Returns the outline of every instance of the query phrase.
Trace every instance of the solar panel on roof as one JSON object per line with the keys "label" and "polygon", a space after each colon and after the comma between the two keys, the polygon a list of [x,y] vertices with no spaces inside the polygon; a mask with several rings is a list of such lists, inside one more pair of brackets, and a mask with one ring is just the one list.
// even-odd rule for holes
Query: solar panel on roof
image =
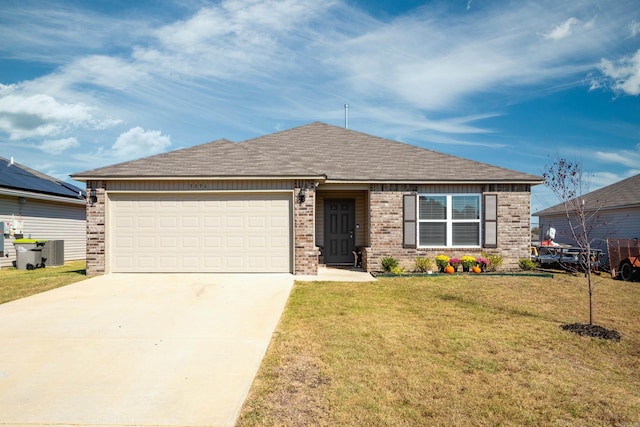
{"label": "solar panel on roof", "polygon": [[0,157],[0,187],[29,191],[66,197],[73,197],[77,198],[81,193],[84,197],[84,192],[79,188],[70,184],[59,181],[52,177],[42,174],[36,174],[20,166]]}

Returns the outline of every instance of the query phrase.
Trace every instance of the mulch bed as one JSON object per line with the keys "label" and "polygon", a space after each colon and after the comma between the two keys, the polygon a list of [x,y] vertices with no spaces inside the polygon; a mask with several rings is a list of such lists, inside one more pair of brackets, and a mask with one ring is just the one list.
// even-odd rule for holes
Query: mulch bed
{"label": "mulch bed", "polygon": [[561,326],[562,329],[572,332],[581,336],[586,336],[595,338],[599,338],[618,342],[622,339],[620,333],[615,330],[607,329],[597,325],[593,325],[577,323],[572,324],[566,324]]}

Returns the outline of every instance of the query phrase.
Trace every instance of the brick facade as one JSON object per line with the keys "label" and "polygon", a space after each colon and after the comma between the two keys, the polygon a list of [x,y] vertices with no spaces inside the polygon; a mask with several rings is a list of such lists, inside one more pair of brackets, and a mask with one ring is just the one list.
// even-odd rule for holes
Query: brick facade
{"label": "brick facade", "polygon": [[[313,181],[302,181],[295,184],[293,207],[294,215],[294,274],[309,275],[317,275],[319,251],[315,244],[315,219],[316,187]],[[301,201],[300,197],[301,189],[304,189],[304,201]]]}
{"label": "brick facade", "polygon": [[381,260],[386,257],[393,257],[408,271],[413,270],[416,256],[427,257],[433,260],[437,254],[444,253],[452,257],[467,255],[479,256],[482,251],[501,256],[503,260],[502,270],[518,269],[518,259],[529,256],[530,246],[530,192],[528,187],[516,186],[487,186],[491,193],[498,193],[498,248],[414,249],[403,247],[403,195],[424,191],[415,185],[372,185],[369,193],[370,203],[370,245],[364,250],[363,267],[368,271],[382,271]]}
{"label": "brick facade", "polygon": [[89,181],[87,184],[87,194],[89,197],[91,187],[96,188],[97,201],[93,204],[88,196],[87,199],[87,206],[86,217],[87,225],[86,264],[86,274],[90,276],[104,274],[105,270],[105,216],[106,212],[105,205],[105,192],[104,183],[100,181]]}
{"label": "brick facade", "polygon": [[[440,253],[458,257],[466,254],[478,256],[483,249],[475,248],[450,250],[444,249],[411,249],[403,247],[403,195],[429,191],[433,189],[414,185],[375,184],[370,186],[368,197],[361,200],[368,200],[368,219],[369,223],[368,244],[363,250],[362,265],[368,271],[381,271],[381,260],[389,256],[393,257],[410,272],[414,267],[415,258],[419,256],[433,258]],[[530,243],[530,190],[528,186],[497,185],[485,186],[477,185],[474,192],[489,192],[498,194],[498,248],[484,250],[487,252],[499,255],[504,259],[503,269],[514,269],[518,267],[518,258],[529,257]],[[316,245],[315,230],[316,210],[316,186],[312,180],[286,182],[286,187],[293,191],[293,274],[317,275],[319,251]],[[87,275],[97,275],[106,273],[105,230],[106,219],[105,196],[106,181],[88,181],[87,186],[87,193],[92,187],[96,188],[97,201],[93,204],[87,201]],[[299,198],[300,192],[304,188],[304,202]]]}
{"label": "brick facade", "polygon": [[[316,275],[318,267],[318,250],[315,245],[314,224],[316,187],[313,181],[301,181],[299,182],[290,182],[290,189],[293,189],[294,198],[293,202],[293,231],[294,235],[293,250],[294,274]],[[97,201],[92,204],[87,200],[87,244],[86,249],[87,275],[100,275],[106,273],[105,229],[106,219],[105,188],[108,182],[102,181],[88,181],[87,186],[87,194],[91,187],[96,188]],[[305,200],[301,203],[299,198],[300,188],[305,188]]]}

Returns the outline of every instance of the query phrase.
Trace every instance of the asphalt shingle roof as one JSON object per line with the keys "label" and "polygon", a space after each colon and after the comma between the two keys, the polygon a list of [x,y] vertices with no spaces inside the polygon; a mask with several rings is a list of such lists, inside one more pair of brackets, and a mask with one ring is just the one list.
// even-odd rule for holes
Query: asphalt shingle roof
{"label": "asphalt shingle roof", "polygon": [[0,188],[5,188],[13,190],[17,190],[28,191],[34,193],[46,194],[72,198],[80,198],[84,197],[84,190],[67,183],[4,158],[0,157]]}
{"label": "asphalt shingle roof", "polygon": [[[640,174],[631,177],[586,194],[583,197],[586,206],[591,209],[609,209],[633,207],[640,207]],[[560,203],[551,207],[535,213],[532,216],[542,216],[560,214],[565,214],[563,203]]]}
{"label": "asphalt shingle roof", "polygon": [[486,164],[343,128],[317,122],[237,143],[222,140],[132,161],[74,174],[75,179],[142,177],[284,177],[324,177],[328,180],[372,182],[426,181],[437,182],[503,182],[542,183],[541,177]]}

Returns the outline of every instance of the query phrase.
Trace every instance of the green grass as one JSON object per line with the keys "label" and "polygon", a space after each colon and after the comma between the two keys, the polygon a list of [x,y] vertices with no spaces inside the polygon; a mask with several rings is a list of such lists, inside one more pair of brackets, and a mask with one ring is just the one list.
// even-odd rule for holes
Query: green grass
{"label": "green grass", "polygon": [[61,266],[41,268],[33,270],[18,270],[14,268],[6,268],[0,269],[0,304],[49,290],[86,279],[86,265],[85,261],[70,261]]}
{"label": "green grass", "polygon": [[560,329],[561,324],[588,321],[588,299],[584,278],[561,274],[553,278],[480,276],[417,278],[383,278],[374,283],[297,282],[241,414],[239,425],[390,425],[405,426],[496,425],[595,426],[636,425],[640,420],[640,284],[615,281],[604,277],[595,277],[595,320],[598,325],[621,332],[621,342],[582,337]]}

